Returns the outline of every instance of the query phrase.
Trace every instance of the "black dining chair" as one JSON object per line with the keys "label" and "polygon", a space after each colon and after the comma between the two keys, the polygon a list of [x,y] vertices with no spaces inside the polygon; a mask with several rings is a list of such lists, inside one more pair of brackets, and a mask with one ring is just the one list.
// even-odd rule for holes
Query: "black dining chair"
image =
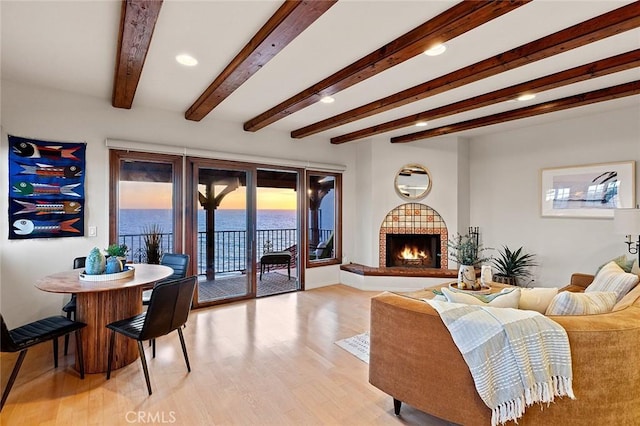
{"label": "black dining chair", "polygon": [[[63,306],[62,311],[66,313],[67,319],[71,319],[75,320],[76,316],[76,310],[77,298],[75,293],[72,293],[71,298],[68,303]],[[86,261],[86,257],[76,257],[73,262],[73,269],[84,268]],[[64,348],[64,355],[67,355],[68,351],[69,335],[65,335]]]}
{"label": "black dining chair", "polygon": [[[186,254],[165,253],[162,257],[160,264],[165,266],[169,266],[174,270],[173,274],[157,283],[156,284],[183,278],[187,276],[190,260],[190,256]],[[150,300],[152,290],[147,290],[143,292],[142,299],[142,305],[148,305]]]}
{"label": "black dining chair", "polygon": [[153,288],[148,309],[144,312],[138,315],[111,323],[107,325],[111,332],[108,356],[107,379],[110,379],[113,356],[113,348],[117,332],[137,342],[149,396],[152,392],[148,369],[142,341],[153,340],[154,344],[154,351],[153,355],[155,358],[155,339],[168,334],[177,329],[188,372],[191,371],[187,352],[182,331],[182,327],[187,321],[197,280],[196,275],[184,278],[157,284]]}
{"label": "black dining chair", "polygon": [[36,321],[11,330],[9,330],[2,315],[0,314],[1,323],[0,338],[0,352],[20,352],[12,371],[5,389],[3,392],[0,404],[0,411],[1,411],[8,397],[10,391],[16,379],[29,347],[51,340],[53,341],[54,368],[58,368],[58,337],[75,332],[76,338],[76,355],[78,358],[80,370],[80,377],[84,380],[84,366],[81,339],[81,330],[86,324],[70,320],[62,316],[53,316]]}

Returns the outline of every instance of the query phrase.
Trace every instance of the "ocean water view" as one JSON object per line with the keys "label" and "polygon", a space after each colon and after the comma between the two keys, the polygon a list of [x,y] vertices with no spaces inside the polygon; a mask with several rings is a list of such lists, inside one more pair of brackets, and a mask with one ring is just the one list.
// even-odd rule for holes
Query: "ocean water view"
{"label": "ocean water view", "polygon": [[[168,209],[121,209],[119,221],[120,229],[120,235],[133,235],[142,234],[144,227],[153,224],[159,225],[165,234],[172,231],[172,210]],[[257,230],[280,229],[296,229],[296,210],[257,210]],[[245,220],[246,216],[245,210],[220,209],[216,211],[216,231],[242,231],[246,230]],[[204,210],[198,210],[198,232],[206,232],[206,214]]]}
{"label": "ocean water view", "polygon": [[[215,273],[223,273],[246,270],[246,212],[242,210],[230,210],[220,209],[215,212],[215,228],[214,243],[216,256],[215,261]],[[135,261],[144,261],[144,244],[142,236],[145,228],[151,225],[158,225],[164,234],[162,238],[162,251],[170,251],[173,244],[173,236],[172,213],[171,209],[120,209],[119,227],[120,243],[124,242],[130,249],[129,257]],[[284,250],[297,244],[298,236],[296,214],[295,210],[264,210],[257,210],[257,241],[256,250],[259,256],[266,248],[273,251]],[[205,265],[206,241],[205,237],[206,227],[206,214],[205,210],[198,210],[198,232],[197,241],[198,273],[203,274],[206,269]]]}

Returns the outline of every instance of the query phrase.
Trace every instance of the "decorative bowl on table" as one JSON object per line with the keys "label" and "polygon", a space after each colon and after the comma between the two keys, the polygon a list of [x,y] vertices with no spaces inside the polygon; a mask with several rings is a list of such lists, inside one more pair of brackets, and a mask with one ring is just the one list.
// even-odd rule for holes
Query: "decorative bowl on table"
{"label": "decorative bowl on table", "polygon": [[458,286],[458,282],[454,282],[449,284],[449,288],[459,292],[463,292],[471,294],[490,294],[492,289],[491,289],[490,285],[489,287],[482,285],[479,289],[475,290],[469,289],[459,289]]}
{"label": "decorative bowl on table", "polygon": [[109,281],[122,279],[127,278],[134,276],[135,272],[135,267],[128,265],[126,265],[122,272],[112,273],[108,274],[104,273],[104,274],[91,275],[86,273],[86,271],[81,272],[79,275],[80,280],[85,281]]}

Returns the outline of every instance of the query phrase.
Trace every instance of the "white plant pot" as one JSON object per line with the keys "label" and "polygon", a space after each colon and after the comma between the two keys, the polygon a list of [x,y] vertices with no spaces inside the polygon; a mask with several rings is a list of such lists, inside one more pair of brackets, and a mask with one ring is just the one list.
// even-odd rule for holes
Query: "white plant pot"
{"label": "white plant pot", "polygon": [[458,288],[468,290],[475,289],[479,286],[476,283],[475,270],[473,265],[460,265],[459,269],[458,278]]}

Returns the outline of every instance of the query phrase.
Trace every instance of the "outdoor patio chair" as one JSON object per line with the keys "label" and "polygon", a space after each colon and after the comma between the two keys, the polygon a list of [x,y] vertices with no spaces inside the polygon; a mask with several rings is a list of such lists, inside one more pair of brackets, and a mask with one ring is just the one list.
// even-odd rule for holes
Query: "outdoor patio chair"
{"label": "outdoor patio chair", "polygon": [[186,348],[182,331],[182,327],[187,321],[198,276],[191,276],[182,279],[156,284],[153,289],[147,311],[138,315],[111,323],[107,325],[111,332],[108,356],[107,379],[110,379],[113,356],[113,350],[116,332],[137,341],[141,361],[149,395],[152,394],[148,369],[142,341],[153,340],[154,350],[153,356],[155,357],[155,339],[176,330],[179,336],[188,372],[191,371]]}
{"label": "outdoor patio chair", "polygon": [[29,347],[51,340],[53,341],[54,368],[58,368],[58,337],[74,332],[76,335],[76,355],[78,359],[80,370],[80,377],[84,380],[84,365],[81,341],[80,331],[86,324],[70,320],[62,316],[53,316],[36,321],[11,330],[9,330],[2,315],[0,314],[1,325],[0,336],[0,352],[20,352],[12,371],[5,389],[3,392],[0,404],[0,411],[1,411],[8,397],[10,391],[16,379]]}
{"label": "outdoor patio chair", "polygon": [[262,280],[262,276],[266,266],[268,269],[270,266],[279,265],[286,265],[288,273],[288,279],[291,279],[291,264],[292,256],[290,251],[284,250],[285,251],[272,252],[266,253],[261,256],[260,261],[260,274],[259,279]]}

